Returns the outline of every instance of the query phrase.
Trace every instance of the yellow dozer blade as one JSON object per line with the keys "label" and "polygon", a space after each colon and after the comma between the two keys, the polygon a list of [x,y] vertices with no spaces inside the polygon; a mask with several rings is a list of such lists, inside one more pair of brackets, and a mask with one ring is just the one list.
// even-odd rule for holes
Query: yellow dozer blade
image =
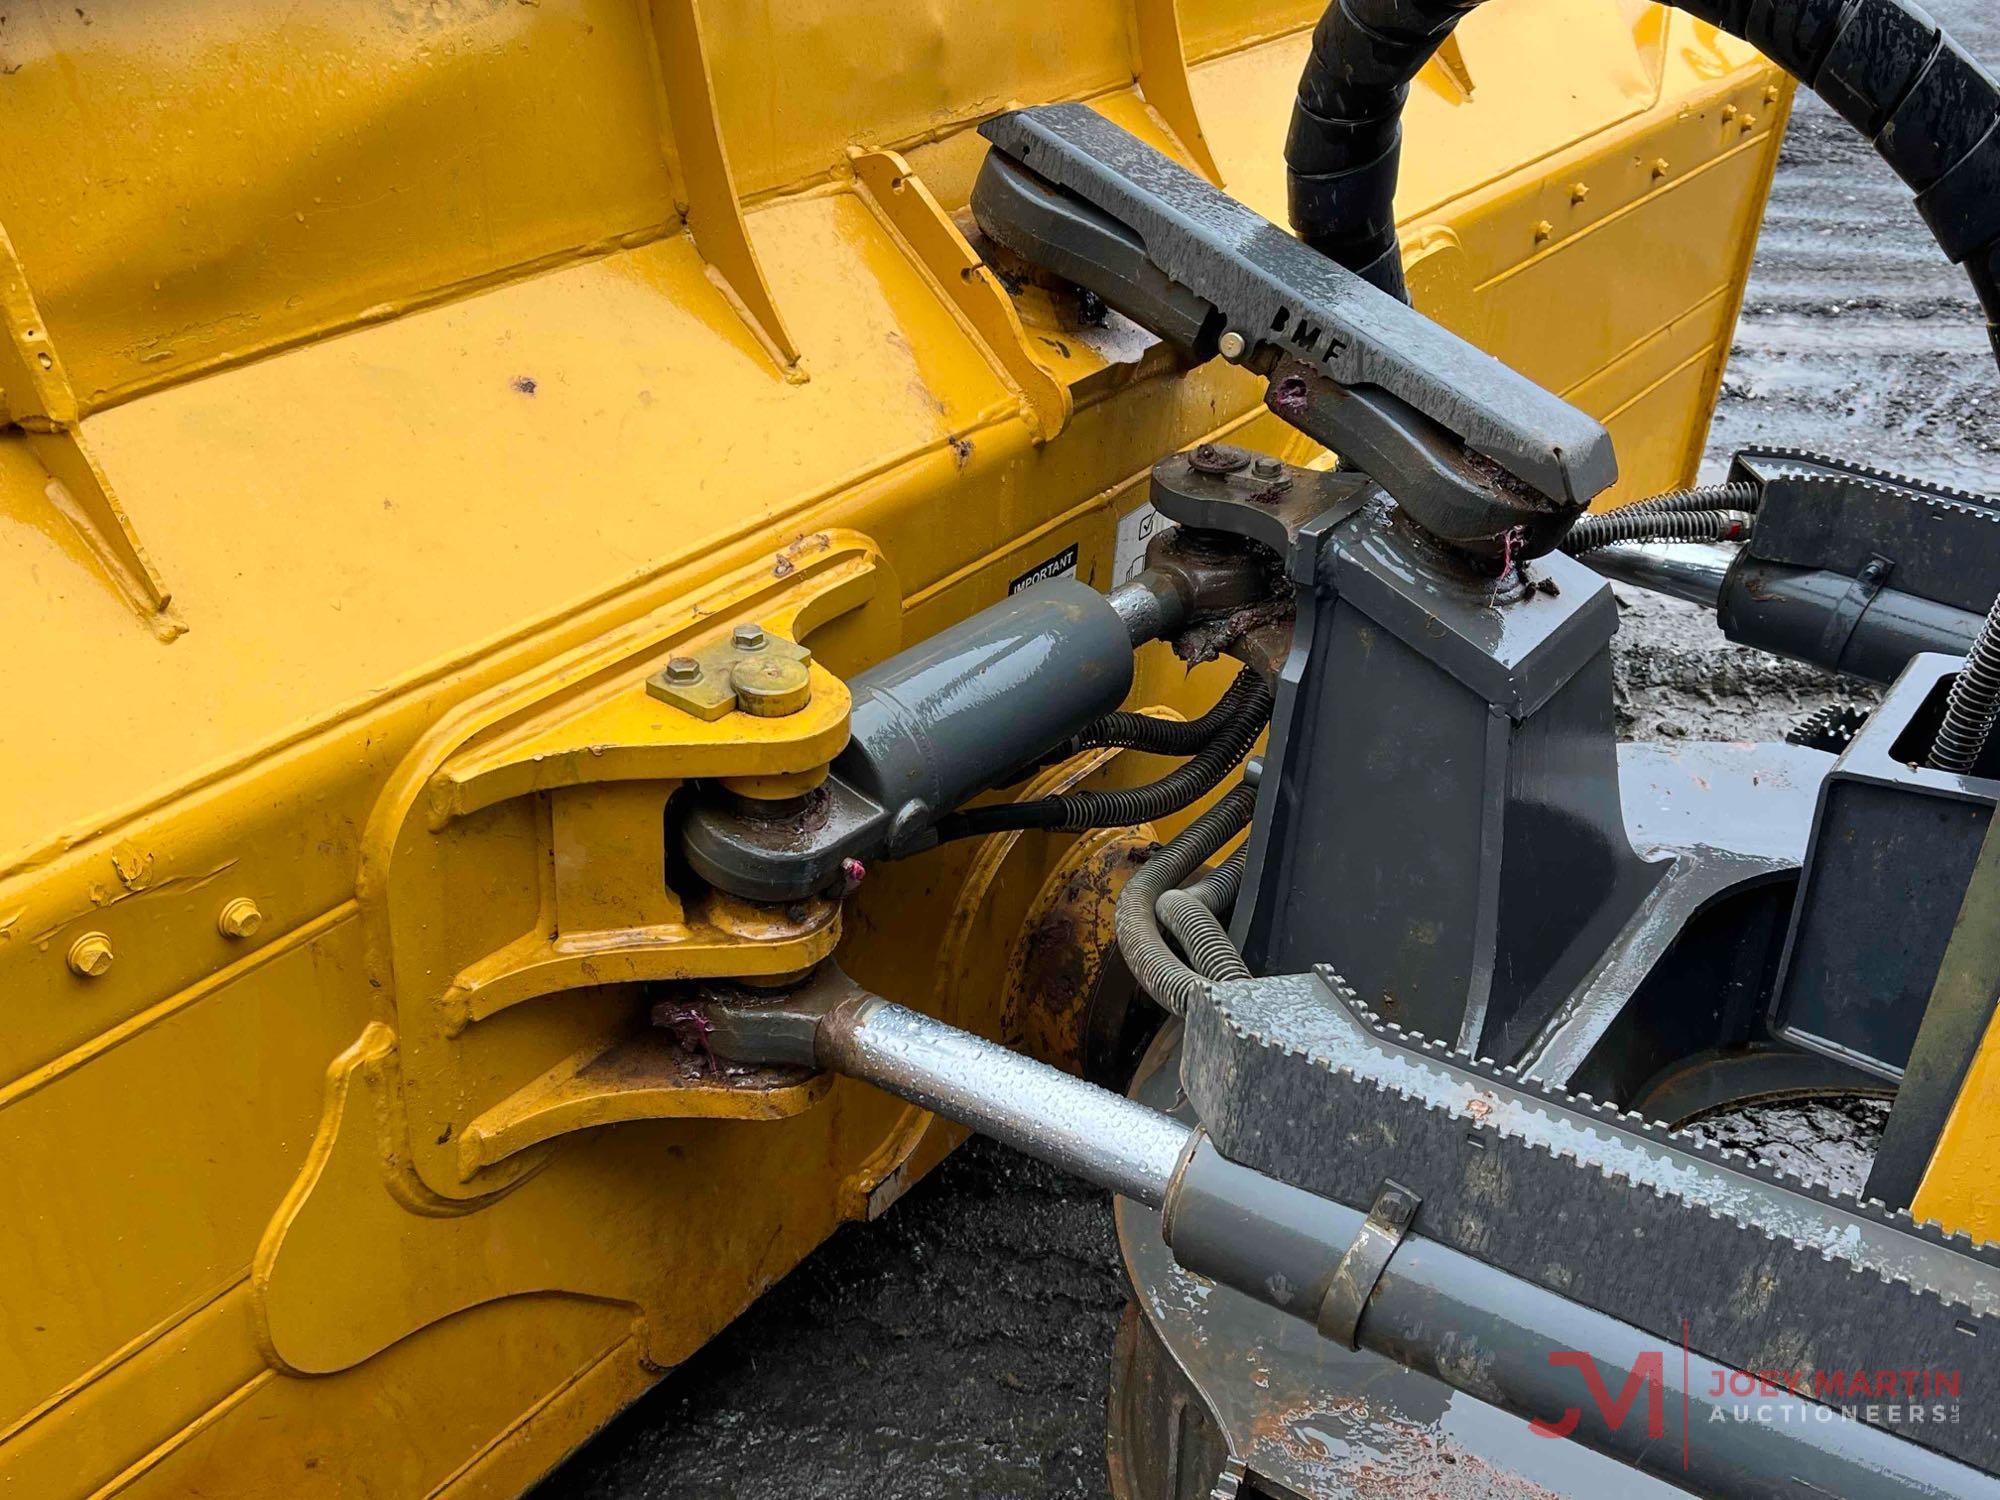
{"label": "yellow dozer blade", "polygon": [[[1067,571],[1105,587],[1132,570],[1149,528],[1144,478],[1156,457],[1211,435],[1304,459],[1247,374],[1217,361],[1190,373],[1130,325],[1080,323],[1059,292],[994,274],[964,205],[985,147],[974,126],[1009,105],[1078,98],[1283,223],[1283,131],[1317,6],[1284,0],[932,1],[400,0],[10,6],[0,41],[0,620],[12,648],[0,739],[0,1496],[517,1494],[849,1219],[877,1214],[957,1142],[956,1131],[861,1086],[801,1074],[719,1079],[648,1022],[660,982],[793,975],[834,950],[862,981],[1048,1057],[1073,1055],[1080,980],[1052,978],[1048,932],[1092,962],[1108,937],[1101,877],[1132,835],[1012,834],[873,870],[853,899],[759,909],[663,876],[662,819],[689,778],[722,778],[750,799],[808,790],[847,737],[847,677],[1036,578]],[[1477,12],[1414,87],[1399,211],[1417,305],[1609,425],[1629,498],[1694,476],[1790,99],[1790,83],[1744,44],[1640,0],[1540,0]],[[801,648],[808,702],[779,716],[689,709],[644,687],[675,654],[722,664],[745,623]],[[1132,705],[1197,710],[1229,675],[1147,651]],[[1144,778],[1106,751],[1046,777]]]}

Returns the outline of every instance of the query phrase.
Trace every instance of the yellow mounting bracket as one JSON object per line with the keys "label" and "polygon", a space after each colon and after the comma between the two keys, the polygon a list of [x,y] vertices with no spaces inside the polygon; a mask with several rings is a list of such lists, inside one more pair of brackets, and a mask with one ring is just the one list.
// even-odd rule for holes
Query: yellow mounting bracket
{"label": "yellow mounting bracket", "polygon": [[109,581],[163,642],[184,634],[185,624],[173,609],[171,592],[156,568],[85,435],[83,411],[6,230],[0,226],[0,423],[18,424],[47,476],[44,497],[95,553]]}
{"label": "yellow mounting bracket", "polygon": [[943,207],[902,156],[894,151],[850,148],[849,157],[862,200],[881,219],[982,350],[1000,378],[1020,394],[1024,418],[1034,442],[1043,443],[1062,433],[1073,413],[1069,387],[1045,365],[1030,342],[1010,296]]}
{"label": "yellow mounting bracket", "polygon": [[[409,1130],[409,1164],[431,1193],[460,1200],[493,1193],[536,1165],[536,1147],[578,1130],[639,1118],[781,1118],[812,1106],[827,1084],[794,1071],[713,1077],[649,1022],[640,982],[719,977],[774,979],[808,968],[831,952],[840,933],[839,903],[824,898],[767,908],[731,899],[675,873],[668,831],[670,802],[689,778],[809,785],[848,740],[848,690],[798,639],[837,620],[843,648],[878,655],[894,647],[900,594],[874,545],[856,533],[818,532],[720,582],[692,602],[662,611],[465,705],[424,738],[392,779],[367,828],[359,887],[373,983],[390,999]],[[670,662],[777,660],[805,680],[788,713],[755,713],[732,701],[701,717],[648,690]]]}

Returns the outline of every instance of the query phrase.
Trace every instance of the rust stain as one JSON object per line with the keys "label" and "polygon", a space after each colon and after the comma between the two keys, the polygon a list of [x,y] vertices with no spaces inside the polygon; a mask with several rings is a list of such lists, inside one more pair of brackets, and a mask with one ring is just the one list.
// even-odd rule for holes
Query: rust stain
{"label": "rust stain", "polygon": [[1009,985],[1001,1033],[1036,1058],[1071,1071],[1081,1069],[1088,1012],[1112,937],[1107,917],[1126,879],[1138,863],[1136,844],[1124,843],[1109,846],[1075,865],[1024,937],[1014,981]]}
{"label": "rust stain", "polygon": [[1360,1500],[1559,1500],[1557,1493],[1468,1451],[1432,1424],[1421,1424],[1388,1414],[1359,1396],[1338,1396],[1322,1390],[1306,1392],[1300,1400],[1269,1405],[1258,1412],[1251,1426],[1252,1453],[1280,1456],[1253,1463],[1253,1468],[1268,1468]]}

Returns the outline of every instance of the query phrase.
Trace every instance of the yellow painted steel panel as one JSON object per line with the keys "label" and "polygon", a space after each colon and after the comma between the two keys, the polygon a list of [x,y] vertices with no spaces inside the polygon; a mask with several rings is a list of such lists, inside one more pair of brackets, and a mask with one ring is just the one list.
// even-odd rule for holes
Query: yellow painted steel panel
{"label": "yellow painted steel panel", "polygon": [[[15,8],[0,39],[0,341],[5,343],[0,440],[0,629],[17,642],[0,723],[0,1180],[15,1233],[0,1241],[0,1493],[513,1493],[849,1218],[877,1212],[959,1137],[858,1086],[773,1094],[722,1120],[647,1065],[643,1001],[561,946],[576,922],[632,975],[670,964],[690,931],[644,840],[582,836],[632,806],[657,819],[680,757],[713,752],[633,697],[663,651],[782,616],[827,675],[815,734],[837,736],[845,699],[826,685],[1004,595],[1010,579],[1074,543],[1083,578],[1110,584],[1115,536],[1155,457],[1214,433],[1309,458],[1237,370],[1196,370],[1053,323],[1046,299],[1000,292],[970,259],[963,205],[984,149],[971,124],[1010,103],[1079,96],[1282,220],[1281,140],[1314,6],[1222,0],[1073,5],[571,0],[249,6],[168,0],[148,6]],[[1610,421],[1630,494],[1688,479],[1715,391],[1790,90],[1751,50],[1637,0],[1553,0],[1482,10],[1414,92],[1402,213],[1412,284],[1427,310]],[[845,912],[841,957],[862,982],[990,1035],[999,1027],[1019,925],[1070,841],[1040,833],[877,869]],[[1146,651],[1133,702],[1193,711],[1226,677]],[[815,940],[722,912],[699,945],[724,970]],[[800,772],[804,731],[730,740],[739,776]],[[86,933],[112,956],[95,978],[67,962]],[[263,918],[247,936],[222,920],[243,899]],[[1125,756],[1094,773],[1106,785],[1144,774]]]}
{"label": "yellow painted steel panel", "polygon": [[626,0],[573,0],[557,7],[509,3],[220,5],[203,0],[150,0],[144,4],[13,7],[0,48],[0,219],[17,246],[79,395],[93,403],[365,316],[381,316],[437,291],[622,235],[678,227],[674,186],[662,148],[654,52],[642,9]]}

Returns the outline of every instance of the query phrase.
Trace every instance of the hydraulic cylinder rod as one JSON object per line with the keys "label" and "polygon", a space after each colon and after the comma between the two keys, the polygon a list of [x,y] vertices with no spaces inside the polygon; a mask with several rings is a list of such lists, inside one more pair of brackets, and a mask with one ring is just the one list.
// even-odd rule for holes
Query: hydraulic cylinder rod
{"label": "hydraulic cylinder rod", "polygon": [[878,998],[831,1017],[820,1033],[815,1055],[822,1066],[867,1082],[992,1137],[1013,1148],[1150,1207],[1160,1208],[1195,1132],[1184,1123],[960,1029]]}
{"label": "hydraulic cylinder rod", "polygon": [[1709,543],[1624,542],[1598,548],[1582,555],[1579,560],[1607,578],[1711,608],[1717,604],[1737,549]]}
{"label": "hydraulic cylinder rod", "polygon": [[[1556,1431],[1640,1470],[1726,1500],[1861,1494],[1886,1500],[2000,1499],[2000,1481],[1783,1388],[1741,1396],[1742,1375],[1447,1247],[1383,1229],[1380,1216],[1336,1203],[1225,1159],[1201,1132],[1186,1123],[869,993],[827,963],[801,988],[780,996],[711,996],[705,1007],[712,1050],[737,1060],[819,1067],[860,1079],[1161,1212],[1164,1238],[1181,1266],[1519,1415],[1553,1424]],[[1656,1382],[1657,1397],[1608,1411],[1591,1396],[1585,1361],[1615,1387],[1636,1371]],[[1666,1440],[1668,1422],[1685,1442]]]}
{"label": "hydraulic cylinder rod", "polygon": [[1835,571],[1791,567],[1741,555],[1733,548],[1701,543],[1618,543],[1585,553],[1578,559],[1605,577],[1716,609],[1719,624],[1730,641],[1834,671],[1883,683],[1892,682],[1915,655],[1929,651],[1962,656],[1969,651],[1981,624],[1979,615],[1885,586],[1864,590],[1856,579]]}

